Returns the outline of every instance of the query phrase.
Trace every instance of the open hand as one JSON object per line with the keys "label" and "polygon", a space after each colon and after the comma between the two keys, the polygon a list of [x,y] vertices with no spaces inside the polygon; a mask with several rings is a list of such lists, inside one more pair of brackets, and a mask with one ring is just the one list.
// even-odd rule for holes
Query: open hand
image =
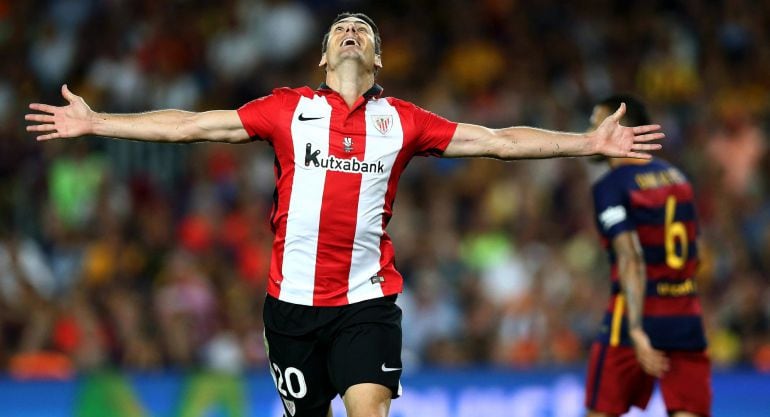
{"label": "open hand", "polygon": [[657,124],[632,127],[621,126],[620,122],[626,110],[626,106],[623,102],[616,112],[605,118],[596,130],[590,133],[595,145],[595,153],[610,157],[624,157],[646,159],[651,159],[652,155],[647,152],[661,149],[662,145],[655,143],[646,143],[664,138],[665,134],[659,131],[662,127]]}
{"label": "open hand", "polygon": [[33,103],[28,106],[37,113],[25,114],[25,120],[35,122],[26,127],[27,132],[38,132],[37,140],[41,141],[53,139],[77,137],[91,133],[94,113],[82,98],[71,92],[65,83],[61,89],[62,96],[67,100],[68,106],[53,106],[45,104]]}

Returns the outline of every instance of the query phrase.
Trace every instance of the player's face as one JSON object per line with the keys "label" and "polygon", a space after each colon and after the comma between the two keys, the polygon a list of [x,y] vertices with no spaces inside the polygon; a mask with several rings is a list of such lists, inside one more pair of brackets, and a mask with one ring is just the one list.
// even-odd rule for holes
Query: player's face
{"label": "player's face", "polygon": [[360,19],[352,17],[348,17],[335,23],[330,29],[329,35],[329,39],[326,51],[320,62],[319,66],[329,65],[327,69],[334,69],[338,65],[345,60],[352,59],[360,61],[365,67],[376,68],[382,68],[380,56],[375,53],[375,42],[374,33],[371,27],[364,21]]}
{"label": "player's face", "polygon": [[590,119],[590,131],[596,130],[605,118],[612,114],[612,110],[604,106],[597,105],[593,109],[592,115]]}

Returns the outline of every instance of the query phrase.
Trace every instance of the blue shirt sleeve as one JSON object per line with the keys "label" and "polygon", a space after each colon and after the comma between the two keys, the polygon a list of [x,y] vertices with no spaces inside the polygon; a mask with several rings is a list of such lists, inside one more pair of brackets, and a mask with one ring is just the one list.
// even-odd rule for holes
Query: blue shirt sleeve
{"label": "blue shirt sleeve", "polygon": [[596,219],[600,233],[610,241],[619,234],[626,231],[635,230],[635,225],[630,215],[628,199],[628,192],[622,181],[621,177],[611,175],[605,178],[594,186],[593,190],[593,194]]}

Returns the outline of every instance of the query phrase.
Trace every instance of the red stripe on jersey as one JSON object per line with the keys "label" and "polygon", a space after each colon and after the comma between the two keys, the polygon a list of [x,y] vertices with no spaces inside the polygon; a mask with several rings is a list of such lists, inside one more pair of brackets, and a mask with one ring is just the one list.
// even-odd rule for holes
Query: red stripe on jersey
{"label": "red stripe on jersey", "polygon": [[[683,316],[689,316],[700,315],[702,311],[698,298],[694,296],[670,297],[656,297],[646,297],[644,302],[643,313],[644,317],[660,317]],[[611,297],[606,313],[610,314],[613,313],[616,300],[619,296],[615,295]]]}
{"label": "red stripe on jersey", "polygon": [[[686,279],[694,277],[698,267],[699,263],[697,258],[693,257],[686,261],[684,267],[679,270],[674,269],[665,264],[646,265],[647,280],[670,279]],[[610,275],[612,282],[617,282],[620,278],[617,264],[611,265]]]}
{"label": "red stripe on jersey", "polygon": [[[291,190],[294,174],[294,149],[292,143],[291,133],[285,134],[280,129],[276,129],[276,137],[272,138],[272,142],[275,152],[275,159],[274,172],[276,180],[275,198],[271,212],[271,225],[275,236],[273,241],[270,268],[267,291],[273,297],[280,298],[280,287],[283,280],[282,270],[287,222],[291,196]],[[293,112],[275,112],[277,125],[290,125],[293,117]],[[295,109],[300,99],[300,95],[285,98],[294,101],[287,107]],[[274,146],[278,143],[288,143],[290,146]]]}
{"label": "red stripe on jersey", "polygon": [[699,263],[697,258],[693,257],[686,261],[683,268],[678,270],[672,268],[665,264],[648,265],[646,266],[647,278],[648,280],[669,279],[674,279],[678,278],[682,279],[686,279],[694,277]]}
{"label": "red stripe on jersey", "polygon": [[384,233],[381,241],[380,248],[381,253],[380,262],[381,269],[379,273],[384,279],[381,284],[381,288],[384,296],[401,293],[403,285],[403,279],[400,273],[395,268],[395,255],[392,242],[387,233]]}
{"label": "red stripe on jersey", "polygon": [[[395,269],[395,255],[392,242],[387,232],[383,232],[380,246],[381,257],[380,258],[381,274],[384,280],[381,286],[384,296],[400,293],[403,287],[403,276]],[[410,145],[404,142],[393,165],[387,188],[385,199],[383,219],[383,231],[384,231],[392,216],[392,209],[395,198],[397,186],[401,175],[411,157]],[[407,119],[404,115],[399,113],[402,124],[403,134],[404,140],[409,137],[415,137],[406,133],[409,126],[403,124]]]}
{"label": "red stripe on jersey", "polygon": [[658,188],[634,190],[630,192],[630,198],[631,206],[635,207],[656,208],[664,206],[667,198],[671,195],[675,196],[679,203],[691,201],[693,198],[693,192],[689,183],[681,183]]}
{"label": "red stripe on jersey", "polygon": [[[352,255],[355,238],[362,174],[327,170],[320,216],[313,301],[313,305],[336,306],[348,304],[347,296]],[[361,109],[352,112],[348,118],[347,109],[334,103],[334,97],[328,100],[332,106],[330,126],[347,126],[346,130],[355,134],[342,135],[337,129],[330,129],[329,138],[329,155],[341,159],[357,158],[360,162],[364,160],[366,141],[365,112]]]}
{"label": "red stripe on jersey", "polygon": [[677,316],[700,315],[702,312],[698,298],[694,296],[685,296],[681,297],[646,297],[644,305],[644,316]]}
{"label": "red stripe on jersey", "polygon": [[[639,239],[642,246],[665,246],[665,225],[643,225],[636,228]],[[697,227],[695,221],[683,221],[682,223],[686,226],[688,241],[692,242],[696,240],[697,236]]]}

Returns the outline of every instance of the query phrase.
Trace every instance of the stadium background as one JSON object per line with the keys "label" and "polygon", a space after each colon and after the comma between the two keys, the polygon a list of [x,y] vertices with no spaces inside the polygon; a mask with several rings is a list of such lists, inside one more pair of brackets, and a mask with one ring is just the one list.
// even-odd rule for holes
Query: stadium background
{"label": "stadium background", "polygon": [[[23,129],[27,102],[62,103],[58,88],[65,82],[99,111],[130,112],[169,107],[193,110],[234,108],[279,86],[318,85],[324,78],[317,66],[323,30],[339,10],[365,11],[377,21],[383,38],[383,68],[378,77],[387,94],[407,99],[450,119],[499,127],[522,124],[576,131],[586,130],[593,101],[615,90],[642,96],[668,136],[661,156],[679,165],[694,182],[702,225],[703,264],[697,277],[715,369],[715,402],[724,415],[769,415],[770,369],[770,165],[767,138],[770,91],[770,2],[745,0],[704,2],[683,0],[562,2],[554,0],[414,1],[158,0],[0,0],[0,403],[0,415],[270,415],[276,399],[270,385],[261,338],[261,310],[271,237],[267,221],[273,190],[271,148],[265,145],[165,145],[91,138],[39,144]],[[587,348],[597,330],[609,290],[606,261],[594,229],[588,189],[603,168],[578,159],[538,161],[445,160],[417,158],[403,175],[389,232],[395,241],[398,267],[403,274],[405,389],[459,399],[470,389],[479,404],[500,404],[543,387],[573,387],[540,411],[519,411],[516,415],[579,415],[582,374]],[[234,406],[206,412],[211,398]],[[461,406],[452,402],[445,415],[462,415]],[[410,415],[404,399],[393,415]],[[485,415],[507,415],[504,407]],[[746,390],[733,389],[748,380]]]}

